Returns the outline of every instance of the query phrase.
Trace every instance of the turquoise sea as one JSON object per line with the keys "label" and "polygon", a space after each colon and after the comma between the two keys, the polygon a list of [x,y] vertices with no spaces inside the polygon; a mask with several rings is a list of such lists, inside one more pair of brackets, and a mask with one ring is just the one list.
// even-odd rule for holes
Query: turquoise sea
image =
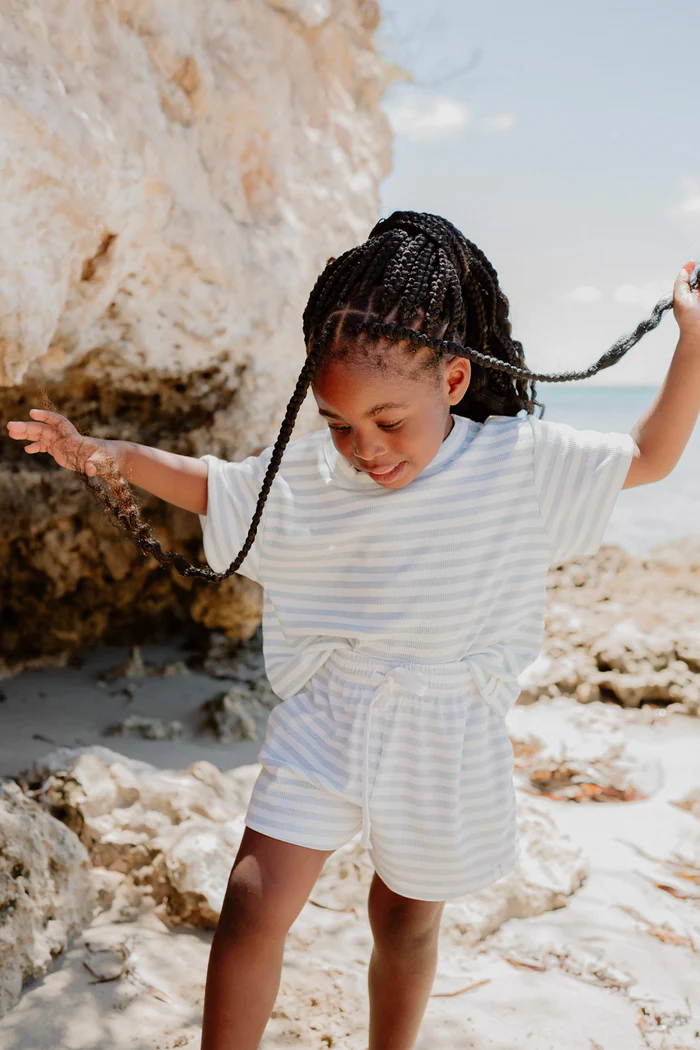
{"label": "turquoise sea", "polygon": [[[618,544],[631,552],[642,553],[655,546],[682,538],[692,533],[700,533],[700,425],[699,421],[680,461],[671,475],[661,482],[620,492],[604,537],[604,542]],[[562,385],[539,384],[537,396],[545,405],[544,419],[567,423],[580,429],[628,432],[656,396],[657,387],[595,387],[579,383]]]}

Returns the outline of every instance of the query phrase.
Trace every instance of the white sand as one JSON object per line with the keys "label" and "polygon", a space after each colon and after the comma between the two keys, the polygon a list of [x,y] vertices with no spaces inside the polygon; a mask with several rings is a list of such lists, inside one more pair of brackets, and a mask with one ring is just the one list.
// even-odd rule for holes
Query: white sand
{"label": "white sand", "polygon": [[[665,866],[638,855],[633,846],[664,859],[682,842],[698,856],[698,818],[669,804],[700,785],[700,720],[683,715],[659,716],[659,712],[615,710],[631,760],[654,793],[648,800],[631,803],[576,803],[544,800],[540,803],[588,856],[592,874],[565,907],[539,916],[506,921],[497,932],[472,948],[454,926],[460,904],[446,907],[438,975],[417,1047],[474,1050],[675,1050],[700,1046],[700,901],[680,900],[654,886],[650,879],[681,886]],[[28,983],[18,1004],[0,1023],[0,1045],[7,1050],[71,1050],[198,1047],[204,981],[211,934],[167,928],[151,913],[134,922],[114,922],[112,913],[102,913],[56,962],[48,976]],[[98,743],[165,768],[182,767],[204,757],[224,769],[255,762],[259,741],[222,745],[192,733],[199,703],[227,686],[200,674],[147,680],[128,704],[115,683],[104,689],[96,684],[95,672],[119,662],[127,654],[114,648],[93,654],[82,669],[32,672],[1,684],[8,698],[0,706],[0,773],[11,776],[55,746]],[[366,977],[371,938],[364,910],[331,912],[308,903],[290,933],[281,992],[262,1046],[266,1050],[289,1047],[355,1050],[366,1046]],[[538,735],[556,750],[556,741],[577,732],[575,719],[584,708],[567,699],[514,708],[508,717],[512,736]],[[130,961],[141,986],[124,979],[98,984],[84,966],[87,942],[93,947],[128,941],[134,946]],[[188,729],[183,740],[155,741],[101,736],[101,729],[133,713],[180,720]],[[697,951],[681,944],[661,943],[639,919],[621,909],[632,908],[641,917],[692,939]],[[690,1021],[665,1029],[655,1026],[644,1035],[638,1026],[644,1010],[671,1019],[692,1014]],[[174,648],[150,647],[143,655],[156,664],[183,656]],[[167,994],[169,1003],[156,998],[143,984]],[[486,981],[471,991],[447,995]],[[512,965],[505,956],[529,965]],[[35,732],[52,741],[32,739]]]}

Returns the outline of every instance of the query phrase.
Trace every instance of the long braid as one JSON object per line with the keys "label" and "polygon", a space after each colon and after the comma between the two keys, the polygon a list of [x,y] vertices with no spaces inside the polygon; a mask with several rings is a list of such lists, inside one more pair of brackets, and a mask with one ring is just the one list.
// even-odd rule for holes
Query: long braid
{"label": "long braid", "polygon": [[[247,537],[234,561],[223,574],[189,563],[182,554],[162,549],[149,525],[143,519],[131,488],[115,463],[97,479],[78,474],[93,498],[104,508],[113,524],[124,529],[141,550],[182,575],[217,582],[236,573],[253,546],[267,499],[310,383],[323,359],[333,355],[348,356],[354,341],[341,338],[346,333],[359,337],[404,344],[414,354],[430,349],[429,367],[452,354],[469,359],[473,366],[469,387],[462,401],[451,410],[482,422],[490,413],[513,415],[523,409],[532,414],[537,405],[535,382],[559,383],[586,379],[615,364],[646,334],[656,328],[673,303],[673,294],[659,300],[650,315],[584,370],[558,373],[534,372],[526,367],[522,343],[512,338],[509,303],[499,285],[498,274],[481,249],[444,218],[428,213],[397,211],[374,226],[366,242],[330,259],[314,284],[301,320],[308,354],[288,404],[260,490]],[[690,280],[691,289],[698,288],[699,267]]]}
{"label": "long braid", "polygon": [[95,483],[83,473],[79,474],[80,479],[96,502],[106,510],[111,523],[124,529],[144,554],[153,556],[161,565],[174,568],[182,577],[196,577],[212,582],[226,579],[237,572],[253,544],[272,483],[293,430],[295,421],[313,375],[322,355],[331,325],[329,324],[314,347],[309,353],[298,377],[294,392],[290,398],[260,491],[247,537],[239,553],[227,570],[221,574],[201,566],[194,566],[180,553],[162,548],[149,525],[142,520],[137,503],[126,480],[116,467],[117,476],[102,476],[108,487]]}

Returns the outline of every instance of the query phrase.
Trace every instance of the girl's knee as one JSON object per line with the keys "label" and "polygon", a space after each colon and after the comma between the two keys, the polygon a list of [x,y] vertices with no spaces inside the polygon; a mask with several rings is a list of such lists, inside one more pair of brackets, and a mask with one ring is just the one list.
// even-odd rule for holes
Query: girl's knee
{"label": "girl's knee", "polygon": [[248,938],[284,939],[291,923],[285,909],[275,899],[275,895],[261,892],[258,882],[243,870],[234,868],[230,875],[224,900],[217,926],[217,935],[237,940]]}
{"label": "girl's knee", "polygon": [[322,866],[329,854],[303,848],[267,837],[246,828],[240,847],[231,871],[217,929],[218,935],[238,939],[249,937],[283,940],[304,904]]}
{"label": "girl's knee", "polygon": [[403,897],[388,890],[384,884],[378,885],[375,876],[368,899],[368,914],[375,944],[379,949],[407,955],[414,955],[433,949],[438,939],[444,902],[426,902]]}

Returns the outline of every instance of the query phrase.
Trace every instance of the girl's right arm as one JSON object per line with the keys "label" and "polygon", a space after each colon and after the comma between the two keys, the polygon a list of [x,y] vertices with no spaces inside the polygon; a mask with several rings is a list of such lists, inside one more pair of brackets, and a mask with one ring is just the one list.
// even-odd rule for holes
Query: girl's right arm
{"label": "girl's right arm", "polygon": [[172,504],[198,514],[207,514],[207,464],[198,458],[185,456],[130,442],[107,439],[98,439],[82,436],[67,418],[55,412],[39,409],[30,409],[31,422],[13,421],[7,423],[9,434],[14,440],[30,440],[30,444],[24,448],[27,453],[45,452],[51,455],[59,465],[92,476],[110,472],[110,460],[116,463],[129,482]]}

